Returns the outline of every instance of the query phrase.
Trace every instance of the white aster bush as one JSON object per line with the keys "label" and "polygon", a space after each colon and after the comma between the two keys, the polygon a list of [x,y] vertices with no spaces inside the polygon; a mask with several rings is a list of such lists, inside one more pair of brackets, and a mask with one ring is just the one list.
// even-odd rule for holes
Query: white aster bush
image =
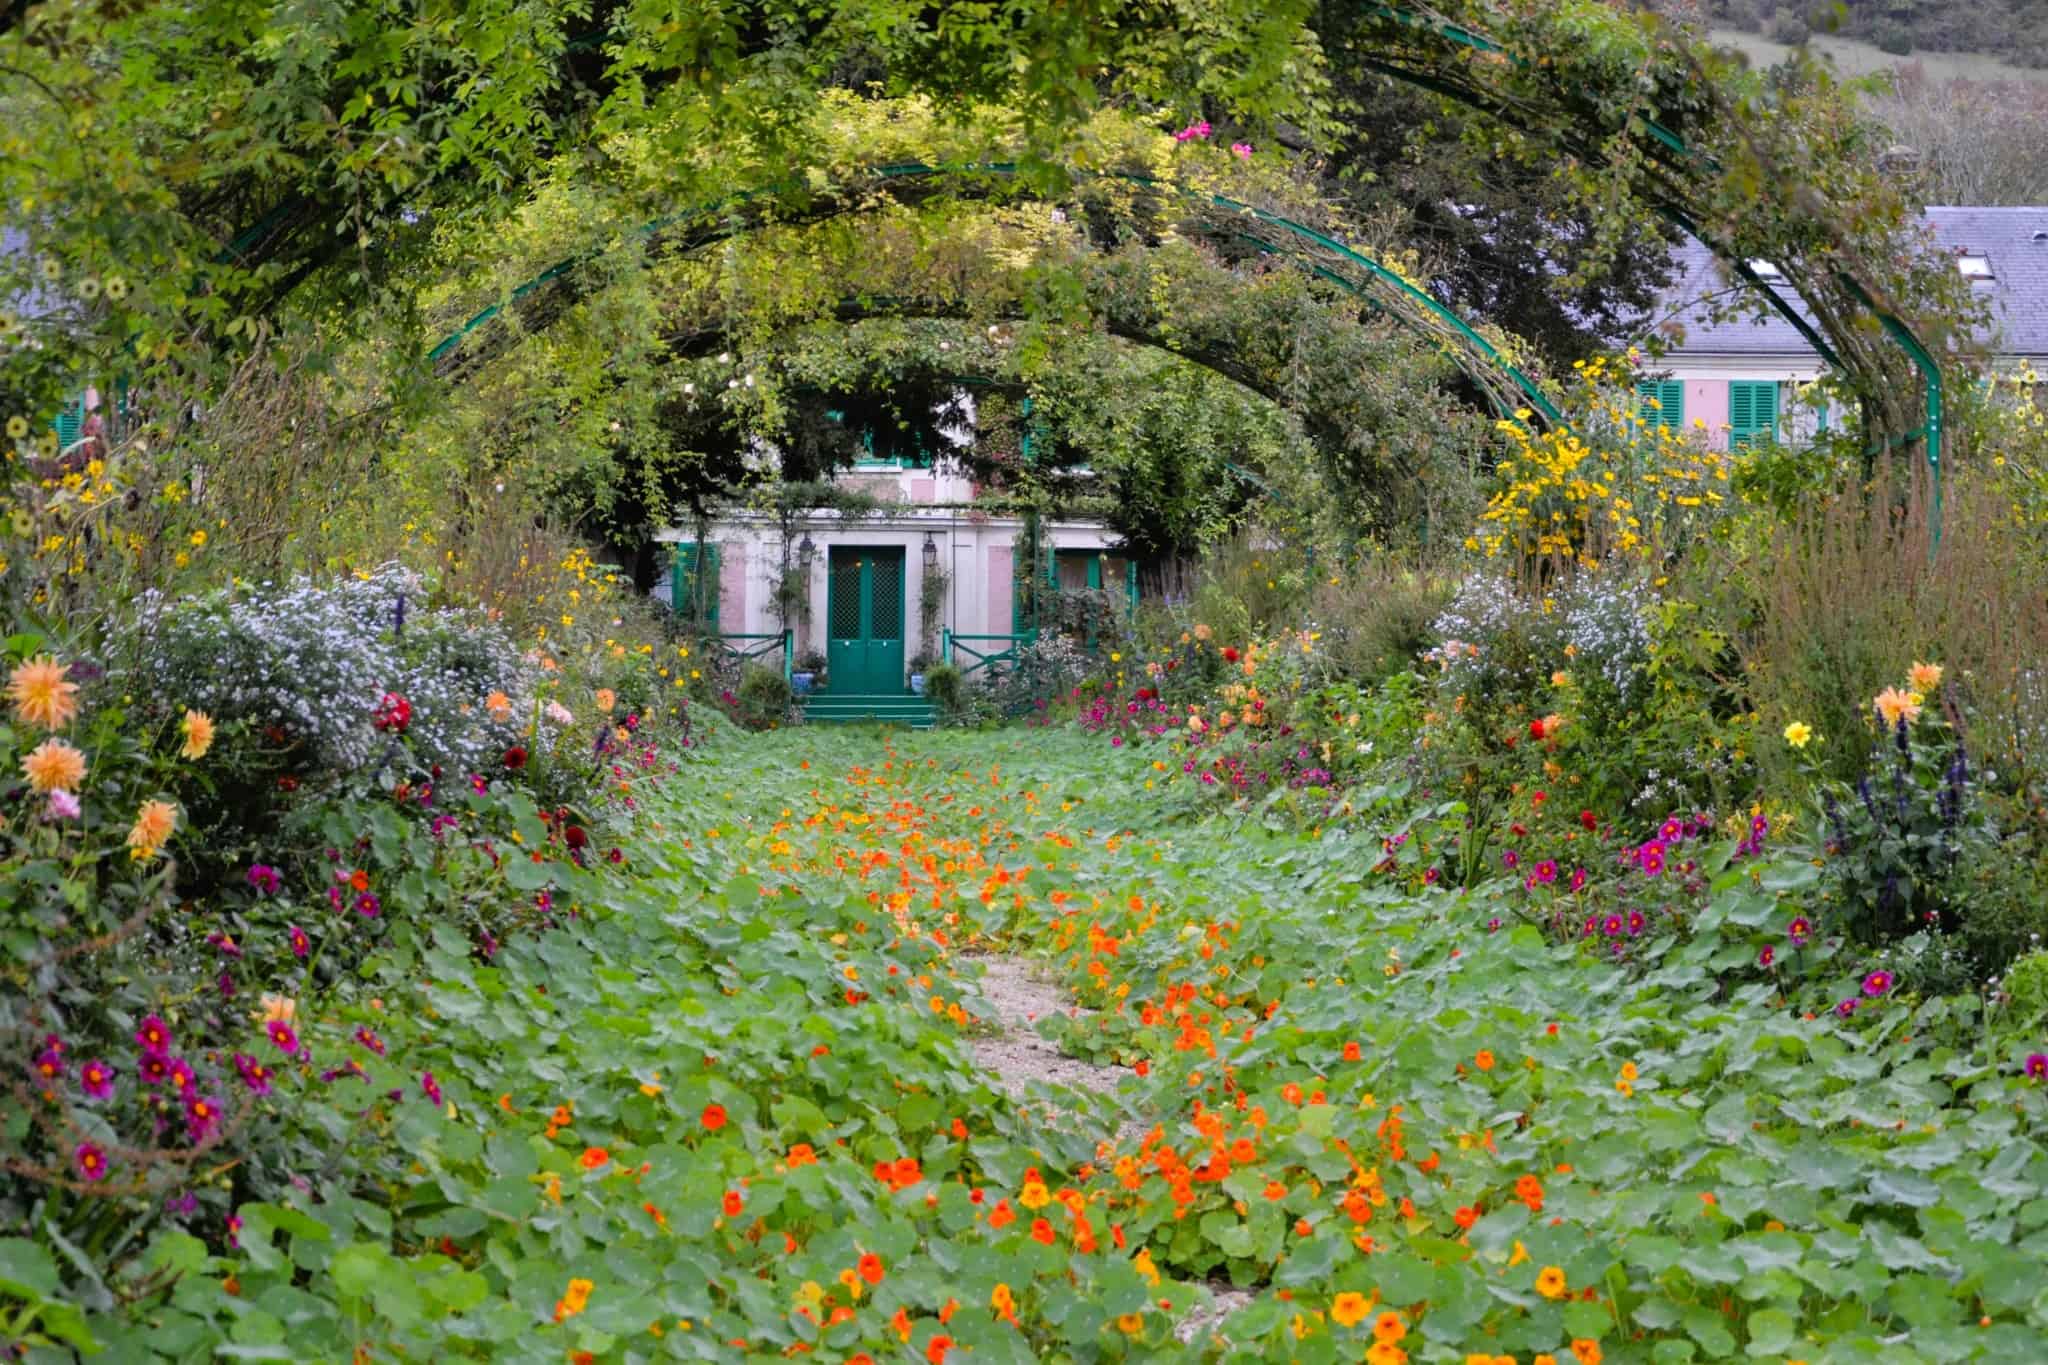
{"label": "white aster bush", "polygon": [[168,604],[155,616],[145,647],[145,667],[166,694],[179,696],[224,722],[246,721],[255,737],[298,752],[306,769],[348,773],[409,760],[376,729],[375,718],[386,695],[406,699],[413,760],[443,766],[451,775],[494,764],[515,737],[530,704],[523,701],[494,718],[485,702],[495,692],[513,700],[532,696],[535,677],[505,632],[479,612],[424,607],[426,585],[419,575],[395,564],[365,575],[321,583],[299,577],[283,584],[264,583]]}

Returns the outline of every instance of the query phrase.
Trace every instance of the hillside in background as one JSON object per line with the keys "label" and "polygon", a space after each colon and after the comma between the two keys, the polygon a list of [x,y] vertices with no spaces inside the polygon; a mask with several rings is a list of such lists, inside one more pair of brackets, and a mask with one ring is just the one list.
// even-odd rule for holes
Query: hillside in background
{"label": "hillside in background", "polygon": [[[2016,67],[2048,68],[2048,0],[1852,0],[1847,4],[1818,5],[1789,0],[1690,0],[1684,7],[1715,27],[1727,27],[1784,44],[1796,44],[1818,35],[1857,40],[1893,57],[1940,54],[1989,57]],[[1989,73],[1964,71],[1955,73],[1988,80]]]}

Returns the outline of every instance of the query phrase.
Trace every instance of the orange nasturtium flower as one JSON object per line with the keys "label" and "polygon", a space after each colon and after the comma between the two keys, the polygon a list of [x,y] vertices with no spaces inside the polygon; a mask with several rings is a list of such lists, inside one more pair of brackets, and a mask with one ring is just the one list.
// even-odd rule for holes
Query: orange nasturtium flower
{"label": "orange nasturtium flower", "polygon": [[1376,1341],[1389,1344],[1400,1341],[1407,1333],[1406,1323],[1398,1313],[1389,1311],[1379,1315],[1374,1324],[1373,1331]]}
{"label": "orange nasturtium flower", "polygon": [[1369,1313],[1371,1306],[1369,1301],[1363,1294],[1347,1290],[1336,1295],[1330,1307],[1330,1316],[1340,1326],[1348,1328],[1363,1322]]}
{"label": "orange nasturtium flower", "polygon": [[867,1253],[860,1256],[857,1266],[860,1278],[870,1285],[880,1285],[885,1275],[884,1264],[879,1256],[873,1253]]}
{"label": "orange nasturtium flower", "polygon": [[1537,1278],[1534,1286],[1545,1298],[1558,1299],[1568,1292],[1566,1276],[1560,1267],[1553,1265],[1542,1268]]}
{"label": "orange nasturtium flower", "polygon": [[738,1215],[742,1210],[744,1203],[743,1197],[737,1190],[727,1190],[724,1195],[722,1201],[722,1208],[725,1215],[729,1217]]}
{"label": "orange nasturtium flower", "polygon": [[701,1121],[704,1128],[715,1132],[725,1126],[728,1120],[727,1111],[720,1104],[712,1103],[706,1105],[701,1116]]}
{"label": "orange nasturtium flower", "polygon": [[610,1159],[609,1154],[604,1148],[592,1146],[585,1149],[580,1158],[582,1166],[587,1170],[596,1170],[608,1163]]}
{"label": "orange nasturtium flower", "polygon": [[583,1312],[595,1284],[591,1280],[573,1277],[569,1282],[565,1294],[555,1307],[554,1318],[558,1323]]}
{"label": "orange nasturtium flower", "polygon": [[1480,1049],[1475,1056],[1475,1065],[1482,1071],[1490,1071],[1495,1065],[1495,1056],[1489,1049]]}
{"label": "orange nasturtium flower", "polygon": [[1579,1365],[1601,1365],[1603,1353],[1597,1340],[1581,1338],[1571,1341],[1571,1350]]}

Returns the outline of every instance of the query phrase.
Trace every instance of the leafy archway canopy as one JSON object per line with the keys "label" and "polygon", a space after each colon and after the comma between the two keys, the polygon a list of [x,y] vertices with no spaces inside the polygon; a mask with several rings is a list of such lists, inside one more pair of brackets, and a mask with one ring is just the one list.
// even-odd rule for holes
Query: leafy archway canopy
{"label": "leafy archway canopy", "polygon": [[45,267],[61,304],[31,319],[40,346],[14,346],[0,364],[9,404],[43,398],[84,372],[151,365],[202,377],[253,328],[283,311],[384,297],[404,307],[440,233],[465,230],[490,243],[538,177],[578,175],[605,200],[605,229],[788,177],[829,192],[831,151],[814,116],[818,91],[876,82],[889,94],[929,93],[950,110],[1001,107],[1029,177],[1053,187],[1087,150],[1076,133],[1108,101],[1151,112],[1167,127],[1205,113],[1261,130],[1289,118],[1295,140],[1312,147],[1334,113],[1324,75],[1332,63],[1389,73],[1486,115],[1469,126],[1503,155],[1550,165],[1616,229],[1647,214],[1683,223],[1731,261],[1772,260],[1798,297],[1800,322],[1835,360],[1874,440],[1896,444],[1922,433],[1921,376],[1901,343],[1941,349],[1968,306],[1967,288],[1913,242],[1912,206],[1873,167],[1863,130],[1820,75],[1766,85],[1660,19],[1590,0],[1537,5],[1451,0],[1431,10],[1232,1],[926,7],[885,0],[819,7],[761,0],[727,4],[502,5],[449,0],[426,11],[379,0],[291,8],[147,1],[115,10],[48,4],[17,6],[0,18],[7,81],[0,130],[0,195],[37,249],[0,264],[7,277]]}
{"label": "leafy archway canopy", "polygon": [[[850,452],[820,416],[893,391],[897,418],[935,407],[931,384],[964,376],[976,386],[1035,399],[1036,459],[976,464],[977,479],[1001,497],[1100,498],[1115,471],[1148,470],[1110,504],[1111,521],[1146,550],[1186,549],[1196,527],[1218,528],[1251,487],[1311,477],[1355,534],[1418,521],[1434,496],[1420,475],[1461,450],[1468,461],[1489,444],[1477,397],[1508,406],[1521,397],[1497,364],[1459,346],[1426,311],[1382,309],[1345,286],[1274,256],[1250,215],[1178,212],[1145,178],[1173,167],[1172,142],[1127,121],[1100,119],[1098,146],[1144,149],[1153,158],[1135,180],[1096,177],[1054,205],[1017,193],[1011,179],[916,180],[917,194],[831,195],[779,214],[773,197],[742,201],[725,219],[640,234],[545,278],[440,355],[440,371],[461,381],[456,402],[497,414],[532,413],[509,446],[535,450],[534,425],[551,421],[613,456],[596,467],[558,453],[551,467],[578,466],[577,502],[602,505],[612,481],[637,490],[626,504],[637,514],[681,519],[763,477],[759,451],[774,449],[781,476],[809,481]],[[1276,160],[1252,166],[1225,152],[1192,163],[1346,236],[1351,232]],[[541,241],[572,226],[589,201],[568,182],[538,199],[521,224]],[[956,325],[862,331],[922,339],[921,346],[821,345],[845,325],[881,319],[952,320]],[[484,299],[509,295],[503,275],[451,286],[433,314],[453,322]],[[880,117],[900,130],[932,127],[926,110],[847,100],[841,117],[853,128]],[[1016,414],[1006,426],[984,422],[976,452],[1018,451]],[[1184,475],[1163,470],[1161,451],[1199,452]],[[1382,249],[1404,291],[1419,262]],[[1108,393],[1132,403],[1128,419],[1105,418]],[[1134,359],[1133,346],[1165,352],[1188,365]],[[1062,467],[1079,460],[1095,471],[1085,482],[1063,478]],[[1487,350],[1519,354],[1515,339],[1494,331]],[[1199,410],[1198,391],[1227,410],[1213,422]],[[1170,388],[1185,401],[1176,409],[1147,400]],[[1252,395],[1273,411],[1254,420],[1242,414]],[[1459,367],[1496,381],[1475,393]],[[623,508],[611,505],[603,518],[616,535]],[[537,255],[522,239],[520,270]],[[1189,500],[1166,490],[1208,488]]]}

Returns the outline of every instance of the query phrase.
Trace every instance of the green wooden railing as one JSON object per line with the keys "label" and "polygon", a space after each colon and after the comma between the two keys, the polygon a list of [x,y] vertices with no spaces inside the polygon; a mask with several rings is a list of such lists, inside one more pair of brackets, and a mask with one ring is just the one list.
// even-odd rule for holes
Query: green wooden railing
{"label": "green wooden railing", "polygon": [[1000,671],[1002,664],[1016,664],[1020,647],[1037,642],[1036,630],[1013,634],[958,634],[947,628],[942,631],[941,662],[958,667],[964,677],[983,670]]}
{"label": "green wooden railing", "polygon": [[742,662],[760,659],[780,650],[782,674],[786,683],[794,672],[793,631],[786,629],[780,632],[760,634],[722,633],[708,638],[729,656]]}

